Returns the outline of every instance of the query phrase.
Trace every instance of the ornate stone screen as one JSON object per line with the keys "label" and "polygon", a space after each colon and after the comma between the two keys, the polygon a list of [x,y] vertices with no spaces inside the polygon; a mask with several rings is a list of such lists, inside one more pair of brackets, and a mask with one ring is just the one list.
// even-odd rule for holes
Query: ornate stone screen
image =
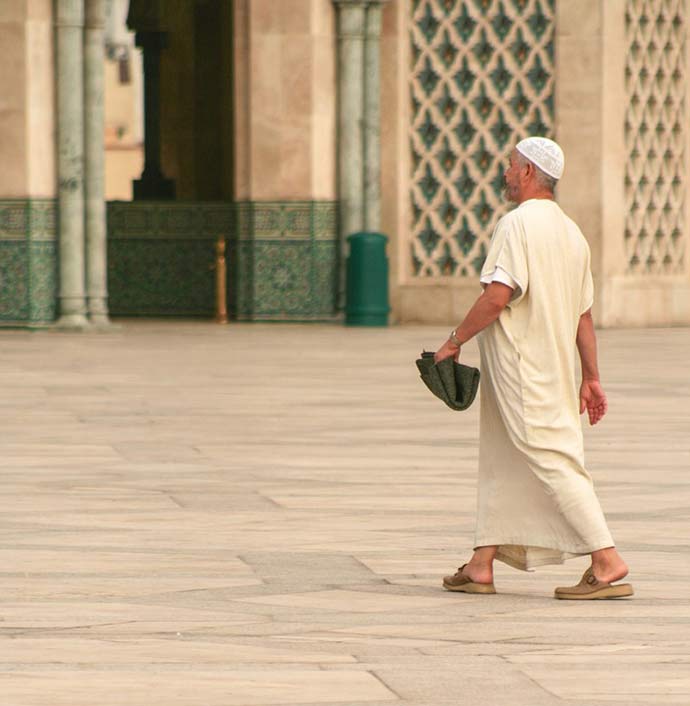
{"label": "ornate stone screen", "polygon": [[417,277],[474,277],[481,269],[493,225],[507,207],[502,198],[503,174],[509,153],[517,140],[529,135],[552,136],[554,108],[554,0],[411,0],[411,124],[410,139],[412,163],[412,274]]}
{"label": "ornate stone screen", "polygon": [[628,273],[642,275],[675,274],[683,271],[685,241],[686,139],[687,122],[686,91],[685,0],[627,0],[625,21],[627,44],[625,75],[627,98],[625,129],[627,156],[625,179],[626,210],[625,243]]}

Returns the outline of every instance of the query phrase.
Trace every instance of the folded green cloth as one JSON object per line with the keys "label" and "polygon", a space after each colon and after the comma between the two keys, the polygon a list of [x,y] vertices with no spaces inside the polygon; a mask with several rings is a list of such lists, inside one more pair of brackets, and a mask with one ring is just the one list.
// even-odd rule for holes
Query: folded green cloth
{"label": "folded green cloth", "polygon": [[452,357],[447,358],[435,365],[433,352],[423,352],[420,358],[415,361],[423,381],[430,391],[452,409],[458,411],[465,410],[472,404],[477,392],[481,372],[478,369],[455,362]]}

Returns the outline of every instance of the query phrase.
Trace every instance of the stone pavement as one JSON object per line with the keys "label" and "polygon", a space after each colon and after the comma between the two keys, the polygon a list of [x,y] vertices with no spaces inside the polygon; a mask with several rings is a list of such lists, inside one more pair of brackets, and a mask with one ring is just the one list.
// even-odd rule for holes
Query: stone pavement
{"label": "stone pavement", "polygon": [[[528,575],[498,564],[496,597],[444,593],[439,580],[469,556],[473,531],[478,405],[465,413],[452,413],[429,395],[418,379],[412,361],[423,345],[432,349],[446,337],[446,328],[406,327],[370,330],[311,325],[229,325],[130,322],[108,334],[0,331],[0,703],[4,706],[261,706],[265,705],[426,706],[470,704],[524,706],[690,704],[690,330],[607,331],[600,334],[602,369],[610,400],[610,416],[586,434],[588,463],[617,541],[628,561],[637,594],[633,600],[587,603],[558,602],[551,597],[554,586],[577,579],[588,563],[584,558]],[[476,348],[469,346],[464,360],[477,363]]]}

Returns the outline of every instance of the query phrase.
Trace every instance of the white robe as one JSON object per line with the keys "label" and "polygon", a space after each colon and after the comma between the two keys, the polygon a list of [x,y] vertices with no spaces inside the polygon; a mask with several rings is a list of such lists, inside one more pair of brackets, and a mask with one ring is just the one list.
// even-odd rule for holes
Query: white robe
{"label": "white robe", "polygon": [[506,215],[497,224],[482,272],[484,278],[499,267],[517,283],[512,300],[495,322],[478,335],[481,358],[481,409],[477,523],[475,546],[499,545],[497,559],[523,570],[556,562],[614,545],[585,464],[575,374],[575,339],[580,316],[592,306],[593,291],[589,246],[576,224],[551,200],[531,199]]}

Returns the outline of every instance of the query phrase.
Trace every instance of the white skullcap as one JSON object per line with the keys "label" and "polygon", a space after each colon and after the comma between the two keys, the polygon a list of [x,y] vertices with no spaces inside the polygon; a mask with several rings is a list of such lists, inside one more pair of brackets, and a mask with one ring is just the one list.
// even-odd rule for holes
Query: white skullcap
{"label": "white skullcap", "polygon": [[520,141],[516,146],[517,151],[533,163],[548,175],[556,179],[561,179],[564,169],[564,153],[560,146],[552,140],[544,137],[529,137]]}

